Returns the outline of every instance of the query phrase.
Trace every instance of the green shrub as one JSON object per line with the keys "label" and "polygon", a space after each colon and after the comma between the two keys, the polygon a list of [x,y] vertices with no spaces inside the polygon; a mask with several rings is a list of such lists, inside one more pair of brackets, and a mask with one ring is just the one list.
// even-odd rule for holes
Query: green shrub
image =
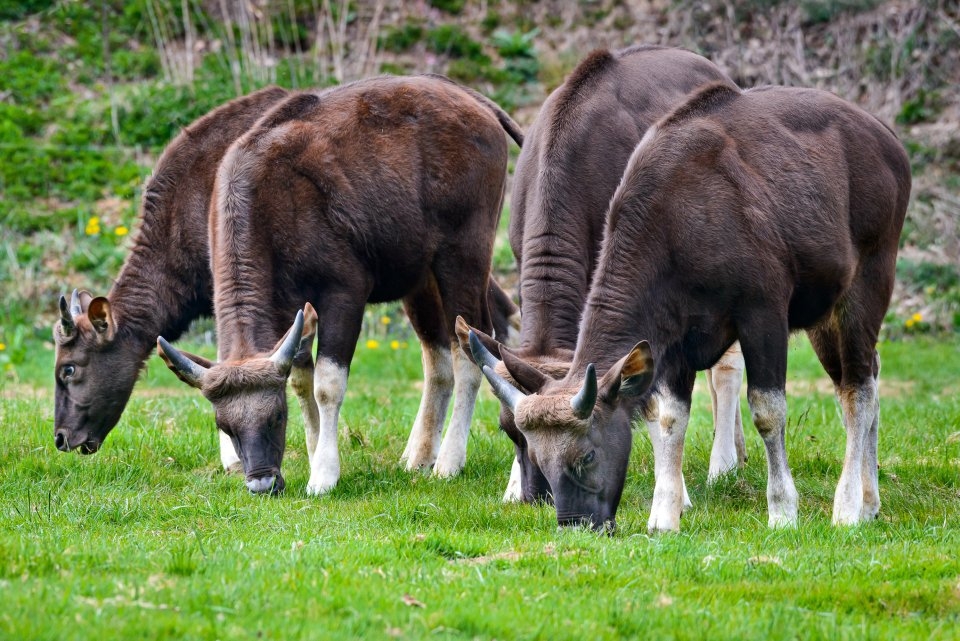
{"label": "green shrub", "polygon": [[28,16],[48,9],[54,4],[54,0],[2,0],[0,3],[0,21],[13,21],[20,20]]}
{"label": "green shrub", "polygon": [[501,25],[501,16],[495,9],[489,8],[481,22],[481,26],[485,32],[489,33]]}
{"label": "green shrub", "polygon": [[428,49],[439,54],[444,54],[454,58],[467,58],[477,60],[481,60],[485,58],[481,44],[473,40],[458,26],[445,24],[428,31],[426,37]]}
{"label": "green shrub", "polygon": [[539,29],[534,29],[527,32],[516,31],[498,30],[493,33],[492,41],[498,52],[502,57],[509,58],[536,58],[534,42],[539,33]]}
{"label": "green shrub", "polygon": [[380,63],[379,69],[380,73],[396,75],[405,75],[409,73],[409,70],[401,64],[386,62]]}
{"label": "green shrub", "polygon": [[0,143],[12,143],[20,141],[25,137],[38,135],[42,129],[44,121],[36,109],[29,107],[0,101]]}
{"label": "green shrub", "polygon": [[461,13],[466,3],[466,0],[428,0],[428,4],[433,7],[454,15],[457,15]]}
{"label": "green shrub", "polygon": [[455,59],[450,62],[447,68],[446,73],[449,77],[468,84],[480,81],[486,81],[495,84],[501,84],[512,80],[505,70],[491,66],[489,59],[482,62],[470,59]]}
{"label": "green shrub", "polygon": [[920,88],[915,95],[907,100],[902,104],[900,112],[896,115],[896,123],[902,125],[909,125],[932,120],[936,117],[938,111],[936,103],[936,94],[927,91],[923,88]]}
{"label": "green shrub", "polygon": [[879,4],[880,0],[805,0],[802,5],[806,16],[807,23],[812,24],[826,23],[833,20],[842,13],[857,13],[871,10]]}
{"label": "green shrub", "polygon": [[64,91],[66,84],[65,78],[59,73],[59,65],[49,59],[38,57],[27,51],[17,51],[5,60],[0,60],[0,90],[10,92],[14,101],[18,104],[37,104],[47,101],[53,96]]}
{"label": "green shrub", "polygon": [[384,35],[379,38],[379,48],[396,53],[401,53],[410,49],[423,39],[425,33],[424,29],[419,23],[409,22],[401,27],[389,27]]}

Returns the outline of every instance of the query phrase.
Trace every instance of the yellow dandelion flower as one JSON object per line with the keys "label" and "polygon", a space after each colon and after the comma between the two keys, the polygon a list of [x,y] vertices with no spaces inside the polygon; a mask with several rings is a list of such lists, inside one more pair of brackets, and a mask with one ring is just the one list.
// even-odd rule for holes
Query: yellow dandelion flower
{"label": "yellow dandelion flower", "polygon": [[909,318],[905,321],[905,326],[907,329],[911,329],[916,323],[916,322],[913,317]]}
{"label": "yellow dandelion flower", "polygon": [[400,342],[396,340],[391,340],[390,345],[391,349],[396,350],[400,348]]}
{"label": "yellow dandelion flower", "polygon": [[129,229],[125,225],[121,225],[114,228],[114,233],[117,237],[121,237],[126,235],[129,233]]}
{"label": "yellow dandelion flower", "polygon": [[389,316],[383,315],[380,320],[381,324],[385,325],[389,325],[391,322],[391,320]]}
{"label": "yellow dandelion flower", "polygon": [[369,349],[378,349],[380,345],[379,341],[378,341],[374,339],[371,339],[366,342],[366,347]]}
{"label": "yellow dandelion flower", "polygon": [[4,351],[6,350],[6,346],[5,343],[0,342],[0,351]]}
{"label": "yellow dandelion flower", "polygon": [[94,216],[87,221],[85,229],[85,233],[88,235],[95,235],[101,232],[99,218]]}
{"label": "yellow dandelion flower", "polygon": [[922,322],[923,318],[921,313],[917,312],[912,315],[911,320],[912,320],[917,323]]}

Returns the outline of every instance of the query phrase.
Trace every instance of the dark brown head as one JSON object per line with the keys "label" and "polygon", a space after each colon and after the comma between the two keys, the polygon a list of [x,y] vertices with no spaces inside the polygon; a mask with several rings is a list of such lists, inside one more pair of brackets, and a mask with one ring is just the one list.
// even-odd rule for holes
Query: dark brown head
{"label": "dark brown head", "polygon": [[55,444],[58,449],[65,452],[76,449],[85,455],[96,452],[119,419],[132,391],[142,360],[136,352],[126,347],[118,333],[109,302],[105,297],[94,297],[87,292],[74,290],[69,305],[64,295],[59,298],[60,318],[54,327],[53,333],[56,346],[55,383]]}
{"label": "dark brown head", "polygon": [[280,469],[285,448],[287,415],[286,382],[291,370],[294,358],[301,349],[309,349],[316,334],[317,314],[309,302],[303,311],[298,312],[294,325],[271,352],[242,360],[213,363],[201,357],[177,350],[161,337],[158,338],[158,354],[182,381],[200,390],[214,406],[217,427],[230,437],[244,467],[247,488],[254,493],[278,493],[285,488]]}
{"label": "dark brown head", "polygon": [[538,372],[536,368],[518,358],[506,357],[503,362],[513,380],[521,382],[532,393],[526,394],[497,373],[490,365],[495,359],[471,332],[471,345],[477,362],[500,400],[512,412],[516,428],[526,440],[530,459],[541,471],[550,485],[560,525],[588,524],[595,529],[614,529],[616,512],[623,489],[632,440],[631,419],[636,404],[653,383],[654,365],[649,345],[645,341],[638,344],[599,380],[592,363],[582,372],[571,372],[562,380],[555,380]]}

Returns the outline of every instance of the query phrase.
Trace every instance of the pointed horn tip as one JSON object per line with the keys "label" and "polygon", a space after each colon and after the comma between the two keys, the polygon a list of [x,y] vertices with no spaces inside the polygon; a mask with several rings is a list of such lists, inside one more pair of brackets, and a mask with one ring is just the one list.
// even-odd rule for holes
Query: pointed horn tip
{"label": "pointed horn tip", "polygon": [[570,404],[576,416],[581,419],[586,419],[590,417],[596,404],[598,389],[595,364],[589,363],[586,368],[585,376],[583,385],[574,397],[570,399]]}

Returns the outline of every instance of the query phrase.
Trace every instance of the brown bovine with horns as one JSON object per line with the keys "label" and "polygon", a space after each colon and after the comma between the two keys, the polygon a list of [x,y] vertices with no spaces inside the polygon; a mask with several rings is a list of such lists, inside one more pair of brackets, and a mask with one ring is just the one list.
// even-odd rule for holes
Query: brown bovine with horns
{"label": "brown bovine with horns", "polygon": [[[682,452],[695,371],[712,365],[735,340],[740,340],[747,372],[749,405],[767,452],[769,525],[795,525],[798,497],[787,463],[784,439],[786,417],[785,378],[790,330],[805,329],[819,358],[834,383],[847,433],[847,447],[833,508],[834,524],[852,524],[876,517],[880,506],[877,481],[878,375],[877,337],[892,292],[897,248],[911,187],[909,161],[897,137],[874,117],[831,94],[818,90],[768,87],[742,92],[723,84],[705,88],[650,129],[634,151],[610,205],[600,257],[585,310],[570,371],[563,380],[551,380],[517,357],[503,361],[514,378],[533,394],[524,394],[486,365],[482,368],[503,402],[512,408],[531,455],[551,483],[560,524],[587,522],[598,528],[613,524],[625,479],[634,416],[658,417],[662,448],[648,529],[677,530],[682,508]],[[493,359],[474,336],[477,361]],[[652,407],[651,393],[655,391],[659,407]]]}
{"label": "brown bovine with horns", "polygon": [[[455,346],[454,321],[458,313],[490,326],[486,297],[494,235],[502,204],[507,158],[505,131],[520,144],[520,130],[501,109],[480,95],[438,76],[370,79],[322,91],[297,93],[281,104],[231,147],[220,166],[210,226],[220,363],[214,364],[176,351],[160,339],[160,353],[183,380],[201,389],[215,407],[217,424],[233,440],[244,463],[248,487],[256,493],[280,489],[285,423],[285,383],[294,355],[317,334],[317,363],[313,380],[293,377],[294,389],[301,400],[313,394],[319,407],[305,413],[311,472],[307,493],[320,494],[333,487],[340,475],[336,423],[366,303],[401,299],[423,345],[426,389],[405,454],[409,467],[433,466],[437,475],[455,474],[461,467],[480,374]],[[454,413],[439,453],[437,446],[454,380]],[[309,304],[285,340],[273,347],[304,300]]]}
{"label": "brown bovine with horns", "polygon": [[[189,125],[167,146],[143,190],[140,231],[117,279],[106,298],[75,291],[70,302],[60,297],[60,318],[54,329],[56,347],[54,436],[57,448],[65,452],[78,448],[82,453],[95,453],[121,417],[143,364],[153,350],[158,333],[176,340],[195,318],[212,313],[212,280],[207,243],[207,225],[210,197],[218,163],[229,145],[274,105],[289,95],[285,89],[271,87],[229,102]],[[238,461],[228,440],[221,443],[221,456],[225,467]]]}
{"label": "brown bovine with horns", "polygon": [[[213,313],[212,286],[207,231],[209,204],[217,167],[228,146],[290,92],[273,86],[224,104],[185,128],[165,149],[144,189],[139,230],[124,266],[107,297],[98,297],[76,290],[70,300],[60,297],[60,319],[54,329],[56,342],[55,445],[63,451],[95,452],[119,420],[142,367],[155,346],[157,334],[175,340],[196,318]],[[507,335],[516,307],[491,278],[488,298],[497,335]],[[221,461],[226,469],[241,467],[231,440],[221,433]],[[293,365],[309,369],[306,378],[312,375],[312,359],[307,355]]]}
{"label": "brown bovine with horns", "polygon": [[[589,54],[545,102],[535,122],[530,126],[517,165],[511,204],[510,241],[520,266],[521,344],[515,354],[555,376],[562,376],[574,349],[581,316],[599,252],[607,208],[631,153],[648,128],[697,89],[713,82],[734,83],[706,58],[682,49],[653,46],[635,46],[619,51],[597,50]],[[744,367],[736,346],[715,368],[715,438],[709,469],[711,481],[744,459],[738,395]],[[537,466],[529,461],[526,439],[516,427],[508,407],[501,407],[500,426],[515,443],[520,482],[519,497],[513,481],[505,499],[548,500],[550,487]],[[655,451],[659,450],[659,429],[651,432]],[[498,355],[499,345],[486,341],[492,352]],[[501,365],[500,374],[509,375]]]}

